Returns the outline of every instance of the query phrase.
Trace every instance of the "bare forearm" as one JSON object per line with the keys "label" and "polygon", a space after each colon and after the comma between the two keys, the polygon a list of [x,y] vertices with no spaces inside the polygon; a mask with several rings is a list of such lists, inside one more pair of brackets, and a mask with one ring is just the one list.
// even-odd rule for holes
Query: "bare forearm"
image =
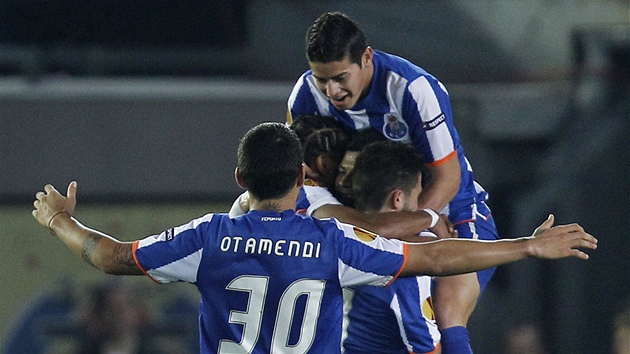
{"label": "bare forearm", "polygon": [[105,272],[111,274],[118,274],[139,275],[143,274],[134,261],[132,251],[132,243],[121,242],[110,236],[98,231],[85,227],[75,219],[67,215],[56,217],[50,225],[55,234],[69,247],[71,251],[80,256],[88,263]]}
{"label": "bare forearm", "polygon": [[429,228],[433,218],[425,212],[421,211],[410,212],[404,211],[397,211],[395,212],[375,213],[370,215],[371,221],[374,225],[374,232],[388,238],[395,238],[405,240],[411,237],[416,237],[417,234]]}
{"label": "bare forearm", "polygon": [[587,260],[589,256],[581,249],[597,249],[597,239],[588,233],[578,224],[559,225],[546,229],[554,223],[551,217],[536,230],[536,236],[488,241],[461,239],[446,239],[420,244],[410,244],[408,259],[402,274],[411,275],[419,275],[423,274],[438,276],[451,275],[472,272],[508,263],[529,257],[534,257],[544,259],[556,259],[568,257],[574,257]]}
{"label": "bare forearm", "polygon": [[352,208],[341,205],[324,205],[316,210],[313,214],[313,216],[320,219],[333,217],[342,222],[351,224],[373,232],[388,238],[395,238],[408,241],[417,240],[417,234],[429,228],[432,221],[432,217],[424,211],[408,212],[404,211],[396,212],[374,213],[364,213]]}
{"label": "bare forearm", "polygon": [[448,161],[441,165],[428,167],[432,176],[430,182],[423,190],[419,198],[419,207],[424,208],[430,208],[438,211],[444,208],[452,199],[456,194],[459,188],[461,180],[461,173],[458,160],[455,155]]}
{"label": "bare forearm", "polygon": [[417,249],[418,245],[410,245],[409,259],[402,275],[424,274],[434,276],[445,276],[472,272],[512,262],[526,258],[531,255],[531,251],[526,243],[527,237],[517,239],[508,239],[496,241],[485,241],[461,239],[449,239],[424,243],[421,249]]}

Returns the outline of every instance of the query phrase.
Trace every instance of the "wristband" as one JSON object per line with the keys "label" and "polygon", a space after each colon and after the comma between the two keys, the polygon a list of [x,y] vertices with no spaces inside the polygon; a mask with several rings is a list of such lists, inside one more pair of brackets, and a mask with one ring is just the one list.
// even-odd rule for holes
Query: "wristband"
{"label": "wristband", "polygon": [[51,224],[54,218],[58,215],[62,213],[68,213],[69,216],[69,213],[67,211],[63,210],[57,212],[52,215],[48,222],[48,227],[51,231]]}
{"label": "wristband", "polygon": [[435,227],[439,220],[439,215],[433,210],[429,208],[423,208],[425,209],[421,209],[430,215],[432,219],[430,226],[428,227],[429,229]]}

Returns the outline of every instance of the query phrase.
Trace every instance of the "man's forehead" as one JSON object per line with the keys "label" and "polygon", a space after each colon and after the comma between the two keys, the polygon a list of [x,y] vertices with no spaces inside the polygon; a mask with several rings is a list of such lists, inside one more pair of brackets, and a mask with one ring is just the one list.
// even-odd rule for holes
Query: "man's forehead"
{"label": "man's forehead", "polygon": [[354,65],[358,66],[357,64],[351,63],[347,58],[342,61],[334,61],[326,63],[314,62],[309,62],[309,65],[313,73],[313,76],[319,79],[330,79],[341,76],[354,69],[351,67]]}

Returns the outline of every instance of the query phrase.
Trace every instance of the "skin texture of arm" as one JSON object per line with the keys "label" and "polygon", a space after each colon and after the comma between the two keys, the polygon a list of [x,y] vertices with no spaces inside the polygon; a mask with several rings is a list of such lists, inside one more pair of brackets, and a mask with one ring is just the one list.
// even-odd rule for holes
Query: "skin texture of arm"
{"label": "skin texture of arm", "polygon": [[[327,204],[318,208],[313,214],[313,216],[320,219],[333,217],[342,222],[354,225],[373,232],[387,238],[394,238],[409,242],[430,241],[436,240],[433,238],[417,237],[418,233],[429,228],[432,218],[427,212],[421,211],[409,212],[411,211],[394,211],[390,212],[366,214],[355,209],[342,205]],[[447,238],[452,237],[451,229],[445,218],[440,218],[437,225],[431,229],[439,238]]]}
{"label": "skin texture of arm", "polygon": [[588,255],[577,248],[596,249],[597,241],[593,236],[585,232],[578,224],[560,225],[552,228],[553,218],[552,216],[533,233],[540,236],[523,237],[514,239],[505,239],[493,241],[486,241],[463,239],[447,239],[430,242],[409,245],[408,259],[401,274],[405,276],[420,274],[435,276],[445,276],[471,272],[516,261],[529,257],[545,259],[556,259],[568,257],[576,257],[582,259],[588,259]]}
{"label": "skin texture of arm", "polygon": [[85,227],[75,219],[72,216],[76,202],[76,182],[72,182],[68,187],[67,197],[62,196],[52,185],[45,185],[45,192],[38,192],[33,204],[35,208],[32,213],[39,223],[47,227],[56,235],[76,254],[80,256],[88,263],[108,274],[127,275],[143,275],[135,262],[132,249],[133,243],[127,242],[121,242],[110,236],[98,231]]}
{"label": "skin texture of arm", "polygon": [[428,166],[432,176],[430,183],[425,187],[420,195],[418,204],[420,208],[430,208],[437,211],[442,210],[451,200],[456,194],[460,185],[461,174],[459,160],[455,154],[451,158],[442,164],[435,166]]}

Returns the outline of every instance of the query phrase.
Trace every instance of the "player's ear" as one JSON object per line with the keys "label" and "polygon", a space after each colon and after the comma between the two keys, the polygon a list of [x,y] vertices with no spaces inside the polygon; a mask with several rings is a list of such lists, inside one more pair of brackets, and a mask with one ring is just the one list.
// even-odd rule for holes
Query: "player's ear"
{"label": "player's ear", "polygon": [[238,167],[236,167],[235,170],[235,178],[237,183],[241,188],[246,189],[247,189],[247,186],[242,177],[240,171]]}
{"label": "player's ear", "polygon": [[399,189],[396,189],[390,193],[390,202],[392,209],[397,210],[403,210],[404,208],[404,195],[403,191]]}
{"label": "player's ear", "polygon": [[306,172],[304,163],[302,163],[300,168],[300,172],[298,174],[297,183],[297,187],[302,187],[304,184]]}
{"label": "player's ear", "polygon": [[373,49],[369,46],[367,46],[362,56],[362,67],[365,67],[367,64],[372,62],[373,56]]}

